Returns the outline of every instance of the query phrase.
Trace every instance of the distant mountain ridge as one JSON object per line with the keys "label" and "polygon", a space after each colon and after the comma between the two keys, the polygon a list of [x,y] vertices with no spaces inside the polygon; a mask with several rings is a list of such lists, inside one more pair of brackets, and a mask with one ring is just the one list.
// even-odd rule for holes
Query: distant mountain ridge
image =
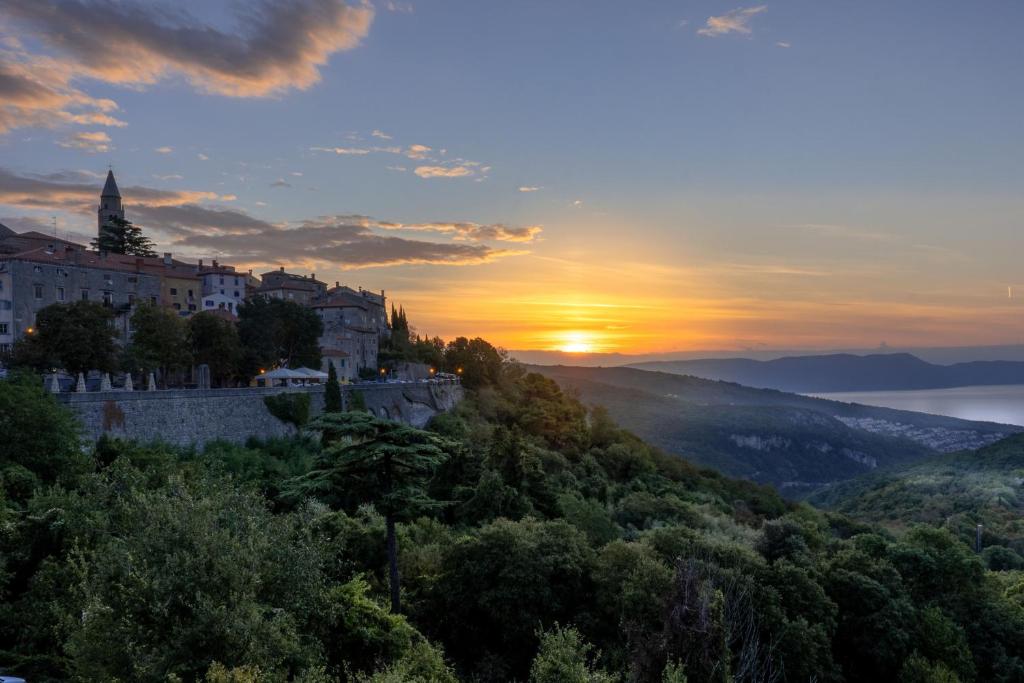
{"label": "distant mountain ridge", "polygon": [[943,365],[933,364],[906,353],[864,355],[840,354],[789,357],[766,361],[738,358],[707,359],[680,361],[658,361],[633,364],[628,367],[738,383],[746,386],[800,393],[938,389],[968,386],[1024,384],[1024,361],[977,361]]}

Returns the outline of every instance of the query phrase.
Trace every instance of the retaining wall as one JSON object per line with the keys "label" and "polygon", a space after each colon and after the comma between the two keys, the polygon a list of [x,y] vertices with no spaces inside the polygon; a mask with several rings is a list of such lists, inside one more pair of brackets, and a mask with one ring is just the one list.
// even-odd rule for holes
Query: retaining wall
{"label": "retaining wall", "polygon": [[[242,443],[251,437],[266,438],[286,436],[294,433],[296,429],[271,415],[263,400],[265,396],[288,392],[311,394],[311,414],[321,413],[324,405],[324,386],[308,387],[211,389],[199,390],[118,391],[57,394],[56,398],[76,413],[90,438],[97,439],[104,434],[146,442],[159,441],[181,446],[195,445],[201,447],[214,439]],[[359,392],[368,410],[378,416],[422,427],[436,414],[453,408],[463,396],[459,384],[423,383],[365,384],[342,387],[343,403],[351,406],[354,392]]]}

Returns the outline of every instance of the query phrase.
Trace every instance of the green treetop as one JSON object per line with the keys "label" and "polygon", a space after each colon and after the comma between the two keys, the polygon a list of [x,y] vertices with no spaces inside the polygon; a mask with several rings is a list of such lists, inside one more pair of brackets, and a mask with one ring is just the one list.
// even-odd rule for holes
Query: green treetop
{"label": "green treetop", "polygon": [[354,493],[358,498],[371,501],[385,517],[392,612],[400,612],[400,593],[397,540],[395,526],[398,517],[406,517],[439,507],[441,503],[429,497],[425,490],[427,478],[446,458],[447,442],[437,435],[402,424],[377,418],[370,414],[361,412],[325,413],[312,422],[311,428],[321,434],[324,447],[313,470],[295,481],[297,491],[302,494],[318,496],[336,504]]}
{"label": "green treetop", "polygon": [[157,256],[153,242],[143,234],[141,229],[125,219],[116,216],[111,218],[101,227],[98,237],[91,241],[91,246],[98,251],[148,257]]}

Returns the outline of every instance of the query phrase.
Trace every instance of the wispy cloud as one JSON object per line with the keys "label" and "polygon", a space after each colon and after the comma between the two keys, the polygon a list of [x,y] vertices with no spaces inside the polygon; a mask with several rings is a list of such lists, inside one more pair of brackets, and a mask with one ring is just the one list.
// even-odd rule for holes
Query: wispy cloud
{"label": "wispy cloud", "polygon": [[71,135],[57,142],[59,146],[67,148],[80,149],[88,152],[97,153],[109,151],[112,147],[110,138],[108,134],[104,132],[80,132]]}
{"label": "wispy cloud", "polygon": [[731,33],[736,33],[748,35],[752,33],[751,22],[755,16],[767,10],[767,4],[745,8],[737,8],[719,16],[712,16],[707,19],[705,26],[697,30],[697,34],[708,37],[715,37]]}
{"label": "wispy cloud", "polygon": [[432,148],[428,146],[420,144],[413,144],[406,149],[405,154],[409,159],[419,160],[426,159],[428,155],[432,150]]}
{"label": "wispy cloud", "polygon": [[275,188],[288,188],[292,187],[291,183],[287,182],[282,178],[278,178],[278,179],[270,183],[270,187]]}
{"label": "wispy cloud", "polygon": [[206,161],[210,159],[209,158],[206,154],[201,153],[197,153],[197,158],[202,161]]}
{"label": "wispy cloud", "polygon": [[782,48],[789,48],[791,47],[791,43],[783,41],[779,41],[775,43],[776,46]]}
{"label": "wispy cloud", "polygon": [[384,7],[390,12],[410,14],[414,12],[414,6],[411,2],[394,0],[387,0]]}
{"label": "wispy cloud", "polygon": [[155,152],[161,154],[169,154],[174,151],[173,147],[169,146],[162,146],[154,149]]}
{"label": "wispy cloud", "polygon": [[[42,175],[20,175],[0,167],[0,204],[34,209],[61,210],[73,213],[90,214],[95,211],[95,202],[103,183],[94,174],[72,171],[67,171]],[[171,206],[216,200],[220,198],[217,193],[202,191],[182,191],[162,190],[137,186],[121,186],[122,193],[129,198],[133,212],[142,206],[153,207]]]}
{"label": "wispy cloud", "polygon": [[473,175],[473,170],[466,166],[453,166],[449,167],[435,166],[419,166],[414,169],[414,173],[421,178],[455,178]]}
{"label": "wispy cloud", "polygon": [[522,193],[527,193],[536,192],[544,188],[537,186],[519,186],[518,191]]}
{"label": "wispy cloud", "polygon": [[380,130],[376,129],[371,132],[371,136],[382,139],[389,140],[394,136],[387,134]]}
{"label": "wispy cloud", "polygon": [[534,241],[543,229],[541,225],[521,226],[509,226],[501,223],[489,224],[483,224],[472,222],[449,222],[403,223],[376,222],[373,226],[385,230],[401,230],[419,232],[430,232],[451,235],[458,241],[496,241],[525,243]]}
{"label": "wispy cloud", "polygon": [[335,147],[326,147],[318,146],[309,148],[311,151],[330,152],[339,155],[353,155],[360,156],[369,154],[372,150],[367,148]]}

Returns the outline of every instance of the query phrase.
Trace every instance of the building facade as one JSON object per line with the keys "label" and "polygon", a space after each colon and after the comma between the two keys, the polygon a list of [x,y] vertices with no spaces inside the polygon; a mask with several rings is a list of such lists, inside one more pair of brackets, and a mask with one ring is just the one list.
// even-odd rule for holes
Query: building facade
{"label": "building facade", "polygon": [[271,298],[275,298],[292,301],[307,306],[313,305],[317,301],[323,298],[327,289],[326,284],[316,279],[315,273],[308,276],[285,272],[283,265],[279,270],[261,274],[262,285],[256,290],[257,294]]}
{"label": "building facade", "polygon": [[36,325],[36,314],[50,304],[64,304],[76,301],[92,301],[110,308],[115,314],[122,341],[128,341],[131,333],[128,321],[135,306],[142,303],[159,303],[161,292],[161,278],[95,252],[66,246],[58,249],[41,248],[18,254],[0,256],[0,349],[9,350],[10,346]]}

